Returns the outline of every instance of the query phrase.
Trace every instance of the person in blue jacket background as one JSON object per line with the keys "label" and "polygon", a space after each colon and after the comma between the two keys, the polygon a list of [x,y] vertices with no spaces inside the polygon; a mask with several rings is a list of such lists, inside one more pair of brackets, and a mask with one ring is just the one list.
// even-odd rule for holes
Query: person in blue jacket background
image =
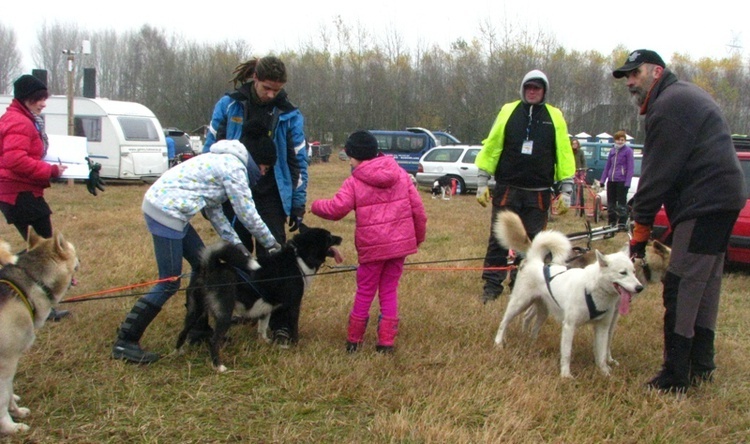
{"label": "person in blue jacket background", "polygon": [[[277,240],[283,244],[286,240],[286,225],[288,220],[290,231],[296,231],[304,216],[307,195],[308,169],[307,144],[304,133],[304,118],[298,108],[290,102],[284,87],[287,81],[286,67],[280,59],[273,56],[252,59],[236,66],[232,81],[236,90],[224,95],[215,106],[208,130],[203,152],[207,152],[209,147],[218,140],[233,139],[244,141],[255,136],[257,131],[266,131],[276,145],[278,159],[273,169],[261,178],[252,190],[258,212]],[[291,319],[298,319],[298,314],[277,309],[272,316],[269,325],[275,342],[286,347],[297,339],[291,337]],[[235,229],[247,248],[253,252],[253,238],[239,223]],[[257,255],[267,254],[262,245],[256,245]],[[233,220],[232,208],[225,206],[225,211],[229,219]]]}

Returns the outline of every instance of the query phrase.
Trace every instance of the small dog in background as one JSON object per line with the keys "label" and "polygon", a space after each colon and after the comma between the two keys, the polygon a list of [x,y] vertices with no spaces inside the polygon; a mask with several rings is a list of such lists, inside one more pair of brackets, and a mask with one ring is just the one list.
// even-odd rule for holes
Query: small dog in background
{"label": "small dog in background", "polygon": [[455,179],[448,175],[444,175],[435,180],[431,190],[433,199],[437,198],[438,196],[442,196],[442,200],[450,200],[454,192],[454,183]]}

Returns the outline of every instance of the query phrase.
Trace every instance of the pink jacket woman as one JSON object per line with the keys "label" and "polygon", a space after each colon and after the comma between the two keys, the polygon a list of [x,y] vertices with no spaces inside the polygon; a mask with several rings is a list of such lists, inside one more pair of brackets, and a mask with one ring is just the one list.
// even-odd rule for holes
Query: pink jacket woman
{"label": "pink jacket woman", "polygon": [[315,201],[312,205],[312,213],[326,219],[340,220],[354,209],[356,220],[355,243],[360,263],[365,263],[401,257],[416,253],[419,245],[426,239],[426,214],[420,198],[408,175],[390,156],[380,156],[363,163],[353,170],[352,175],[346,179],[340,189],[332,199]]}
{"label": "pink jacket woman", "polygon": [[356,131],[349,136],[345,146],[352,168],[352,173],[332,199],[314,201],[311,210],[314,214],[326,219],[339,220],[354,209],[356,220],[355,244],[359,259],[357,270],[357,289],[349,319],[346,349],[350,353],[358,351],[362,345],[371,306],[377,293],[379,301],[381,314],[378,321],[378,341],[376,351],[388,354],[393,351],[399,323],[398,308],[398,284],[403,271],[406,256],[417,252],[418,247],[426,238],[426,215],[421,199],[407,174],[394,160],[379,153],[378,142],[369,131]]}

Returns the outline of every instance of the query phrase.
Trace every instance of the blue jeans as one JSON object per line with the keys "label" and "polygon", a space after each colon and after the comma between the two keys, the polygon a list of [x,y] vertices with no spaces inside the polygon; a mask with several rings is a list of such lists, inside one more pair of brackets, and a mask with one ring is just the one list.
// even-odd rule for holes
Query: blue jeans
{"label": "blue jeans", "polygon": [[[182,258],[186,259],[194,270],[198,265],[204,245],[199,235],[192,226],[188,225],[185,235],[182,239],[172,239],[152,234],[156,261],[160,280],[171,277],[182,275]],[[152,305],[162,307],[167,301],[180,287],[180,279],[174,281],[157,283],[143,298]]]}

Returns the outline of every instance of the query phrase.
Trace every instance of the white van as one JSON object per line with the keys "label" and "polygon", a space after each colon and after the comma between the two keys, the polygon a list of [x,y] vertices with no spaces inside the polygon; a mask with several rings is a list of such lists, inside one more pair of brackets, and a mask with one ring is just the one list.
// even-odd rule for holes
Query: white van
{"label": "white van", "polygon": [[[161,125],[155,115],[146,107],[137,103],[96,98],[74,97],[74,135],[87,137],[89,158],[103,165],[100,174],[102,178],[147,180],[156,178],[168,169],[168,163],[166,142]],[[47,135],[68,135],[67,96],[54,95],[48,98],[43,113]],[[0,95],[0,112],[3,112],[13,99],[11,95]]]}

